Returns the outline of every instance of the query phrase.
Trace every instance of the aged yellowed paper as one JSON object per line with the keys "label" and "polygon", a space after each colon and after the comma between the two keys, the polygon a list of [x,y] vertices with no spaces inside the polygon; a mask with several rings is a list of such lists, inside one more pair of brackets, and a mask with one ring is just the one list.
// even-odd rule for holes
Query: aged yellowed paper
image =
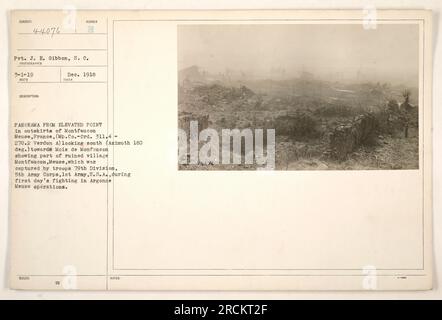
{"label": "aged yellowed paper", "polygon": [[432,289],[432,170],[431,111],[432,75],[431,12],[422,10],[332,11],[65,11],[11,11],[10,16],[10,84],[11,206],[10,287],[15,289],[96,290],[423,290]]}

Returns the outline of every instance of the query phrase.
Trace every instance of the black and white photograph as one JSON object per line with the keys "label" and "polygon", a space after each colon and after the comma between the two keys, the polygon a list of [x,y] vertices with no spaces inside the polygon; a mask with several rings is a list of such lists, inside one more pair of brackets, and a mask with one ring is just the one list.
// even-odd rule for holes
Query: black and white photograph
{"label": "black and white photograph", "polygon": [[419,169],[419,25],[414,23],[365,25],[359,22],[347,24],[228,24],[178,25],[178,92],[179,170],[255,170],[264,169],[287,170],[373,170]]}

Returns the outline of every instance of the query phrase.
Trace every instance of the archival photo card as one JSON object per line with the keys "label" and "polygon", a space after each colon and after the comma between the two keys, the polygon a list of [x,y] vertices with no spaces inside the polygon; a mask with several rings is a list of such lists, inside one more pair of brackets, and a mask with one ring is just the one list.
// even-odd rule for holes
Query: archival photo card
{"label": "archival photo card", "polygon": [[432,12],[423,10],[268,10],[189,11],[19,10],[10,13],[9,83],[10,87],[10,288],[25,290],[242,290],[430,290],[433,286],[432,202]]}

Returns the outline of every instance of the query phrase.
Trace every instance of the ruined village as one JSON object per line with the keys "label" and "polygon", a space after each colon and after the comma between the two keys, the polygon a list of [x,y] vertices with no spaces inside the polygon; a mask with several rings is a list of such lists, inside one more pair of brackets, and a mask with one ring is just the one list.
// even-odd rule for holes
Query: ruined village
{"label": "ruined village", "polygon": [[[190,120],[199,121],[199,131],[209,127],[219,131],[225,128],[238,129],[273,128],[276,132],[275,170],[324,170],[417,169],[419,165],[418,120],[419,109],[418,102],[418,89],[399,85],[394,86],[387,82],[353,82],[325,81],[306,71],[300,72],[299,76],[291,79],[278,80],[266,79],[250,79],[243,73],[230,70],[214,75],[195,65],[179,71],[178,98],[179,127],[187,130]],[[196,164],[179,164],[180,170],[256,170],[259,165],[241,164],[200,163]]]}

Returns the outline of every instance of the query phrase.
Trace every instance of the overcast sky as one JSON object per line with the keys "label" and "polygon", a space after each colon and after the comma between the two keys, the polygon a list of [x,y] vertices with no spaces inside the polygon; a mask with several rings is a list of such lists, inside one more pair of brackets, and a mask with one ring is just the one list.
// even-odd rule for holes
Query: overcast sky
{"label": "overcast sky", "polygon": [[275,69],[284,69],[288,78],[296,76],[302,71],[308,71],[319,77],[330,80],[355,79],[363,81],[368,80],[386,82],[413,84],[417,85],[418,81],[419,32],[416,24],[377,25],[377,29],[365,30],[362,24],[294,25],[274,25],[182,25],[178,27],[178,60],[179,70],[196,64],[212,73],[224,72],[226,68],[238,71],[244,71],[257,77],[268,78],[276,77]]}

